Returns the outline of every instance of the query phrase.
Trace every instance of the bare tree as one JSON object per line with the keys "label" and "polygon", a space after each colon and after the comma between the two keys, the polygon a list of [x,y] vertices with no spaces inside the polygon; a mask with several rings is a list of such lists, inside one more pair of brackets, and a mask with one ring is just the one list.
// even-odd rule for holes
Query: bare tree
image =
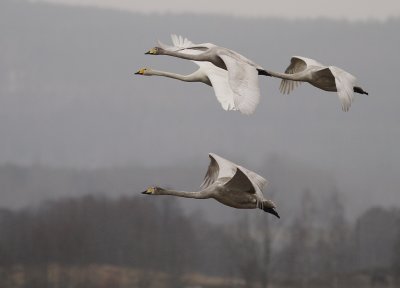
{"label": "bare tree", "polygon": [[339,287],[339,275],[345,271],[351,261],[349,245],[349,228],[346,220],[344,207],[342,198],[338,190],[334,188],[329,195],[323,206],[325,215],[327,217],[325,227],[326,242],[325,253],[323,249],[322,252],[325,258],[330,260],[326,262],[325,269],[324,274],[331,279],[331,286],[335,288]]}
{"label": "bare tree", "polygon": [[[396,284],[396,287],[400,286],[400,256],[399,258],[400,252],[400,228],[399,228],[397,232],[397,235],[394,250],[392,261],[392,270],[395,286]],[[400,227],[400,219],[400,215],[398,215],[398,227]]]}

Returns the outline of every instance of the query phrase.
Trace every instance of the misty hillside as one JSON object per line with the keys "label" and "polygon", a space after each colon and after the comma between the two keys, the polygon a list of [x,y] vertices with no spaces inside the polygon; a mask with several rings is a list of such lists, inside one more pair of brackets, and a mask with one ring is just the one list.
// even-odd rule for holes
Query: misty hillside
{"label": "misty hillside", "polygon": [[[162,201],[153,201],[152,197],[127,196],[112,198],[97,195],[47,201],[34,209],[27,208],[16,211],[0,208],[0,285],[5,288],[80,287],[194,287],[214,288],[243,287],[302,287],[299,283],[307,283],[304,287],[333,287],[332,283],[344,288],[363,287],[398,287],[400,264],[398,257],[400,246],[399,222],[400,209],[369,208],[352,223],[347,222],[343,214],[343,203],[336,192],[331,192],[328,200],[318,204],[321,209],[315,209],[315,197],[305,191],[297,206],[301,207],[287,226],[275,219],[252,214],[241,214],[235,222],[223,225],[208,222],[199,214],[185,215],[177,203],[178,197],[168,197]],[[316,225],[323,217],[325,225]],[[378,286],[376,282],[387,284]]]}
{"label": "misty hillside", "polygon": [[[2,186],[0,196],[0,208],[19,208],[36,206],[47,200],[54,200],[60,198],[79,197],[84,195],[117,197],[138,195],[145,199],[149,197],[139,194],[151,185],[161,185],[165,187],[172,187],[177,189],[193,191],[197,190],[206,171],[206,167],[198,167],[181,166],[165,168],[151,168],[131,167],[90,170],[63,168],[52,168],[40,166],[25,167],[12,165],[2,165],[0,169],[0,182]],[[260,171],[266,171],[269,179],[273,179],[265,193],[268,197],[278,203],[280,213],[283,213],[286,223],[296,211],[302,192],[308,191],[312,192],[318,202],[323,202],[330,193],[336,191],[335,180],[325,171],[317,171],[300,163],[274,157],[264,163],[271,163],[270,167],[260,167]],[[207,219],[217,222],[230,222],[235,215],[245,215],[247,211],[239,211],[222,205],[213,200],[194,201],[193,199],[185,199],[179,198],[175,201],[189,214],[207,211],[205,215]],[[162,204],[166,200],[162,197],[152,200]],[[258,211],[261,217],[268,217],[263,211]],[[349,197],[341,193],[345,200]],[[248,213],[257,214],[256,210]],[[356,216],[353,212],[349,216]]]}
{"label": "misty hillside", "polygon": [[[290,212],[288,198],[298,199],[305,188],[317,194],[322,190],[338,189],[348,201],[349,213],[358,214],[371,205],[400,205],[400,158],[399,99],[395,77],[400,60],[399,18],[384,22],[354,22],[319,20],[288,21],[277,19],[243,19],[215,16],[173,15],[144,15],[89,8],[77,8],[13,0],[2,0],[0,6],[0,164],[12,163],[1,170],[18,165],[43,168],[17,168],[15,182],[3,175],[0,195],[2,206],[18,207],[57,195],[96,193],[124,194],[155,184],[185,189],[197,189],[208,165],[207,153],[214,152],[256,171],[271,181],[270,191],[286,214]],[[342,112],[336,94],[320,91],[305,83],[290,95],[280,96],[278,79],[260,78],[262,100],[254,115],[249,117],[232,112],[224,112],[216,100],[212,89],[202,84],[189,84],[158,77],[140,77],[132,74],[144,66],[180,73],[190,73],[197,67],[183,60],[143,55],[158,39],[168,43],[170,33],[182,34],[194,42],[212,42],[238,51],[268,69],[282,71],[289,65],[291,54],[311,57],[323,63],[342,67],[357,76],[360,84],[371,96],[358,95],[349,112]],[[82,172],[88,169],[109,169],[120,166],[134,167],[109,181],[100,173]],[[55,172],[45,166],[62,167]],[[26,173],[31,179],[20,181]]]}

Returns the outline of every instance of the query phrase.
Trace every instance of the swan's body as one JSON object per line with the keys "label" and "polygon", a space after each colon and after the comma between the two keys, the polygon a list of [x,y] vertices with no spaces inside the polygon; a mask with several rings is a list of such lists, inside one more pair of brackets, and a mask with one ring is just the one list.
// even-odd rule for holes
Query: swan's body
{"label": "swan's body", "polygon": [[291,59],[291,64],[286,68],[285,73],[281,73],[270,71],[266,73],[273,77],[277,77],[283,79],[280,86],[281,93],[288,94],[302,82],[307,82],[316,87],[326,91],[332,91],[337,92],[340,100],[343,111],[348,111],[353,100],[353,92],[369,95],[361,87],[355,86],[356,82],[356,78],[351,74],[335,66],[325,66],[315,60],[303,57],[293,56]]}
{"label": "swan's body", "polygon": [[278,213],[275,210],[276,206],[272,201],[265,199],[261,190],[268,183],[267,180],[255,173],[245,168],[235,164],[211,152],[209,156],[211,160],[204,180],[201,186],[201,190],[197,192],[192,192],[169,190],[158,187],[150,187],[142,194],[157,195],[171,195],[181,197],[199,199],[205,199],[212,198],[225,205],[240,209],[250,209],[259,208],[280,218]]}
{"label": "swan's body", "polygon": [[211,84],[215,89],[218,100],[221,98],[218,94],[217,90],[221,90],[222,94],[229,95],[232,99],[235,108],[245,114],[252,114],[259,102],[260,96],[260,92],[257,74],[263,74],[264,69],[250,60],[236,52],[210,43],[195,44],[185,38],[185,39],[180,36],[172,35],[172,39],[174,46],[169,46],[159,42],[159,47],[155,47],[149,50],[146,54],[159,55],[166,55],[194,61],[199,65],[202,73],[206,74]]}

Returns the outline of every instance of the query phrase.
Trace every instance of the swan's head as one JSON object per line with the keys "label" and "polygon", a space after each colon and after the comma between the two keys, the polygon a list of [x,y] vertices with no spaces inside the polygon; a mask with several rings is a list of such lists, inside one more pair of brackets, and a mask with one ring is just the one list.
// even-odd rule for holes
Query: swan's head
{"label": "swan's head", "polygon": [[144,54],[157,55],[162,54],[163,49],[159,47],[154,47],[152,48]]}
{"label": "swan's head", "polygon": [[135,74],[138,75],[150,76],[150,73],[151,69],[147,68],[143,68],[139,69]]}
{"label": "swan's head", "polygon": [[157,194],[157,193],[160,189],[161,188],[154,186],[150,186],[152,187],[147,188],[147,190],[143,192],[142,193],[142,194],[153,195]]}

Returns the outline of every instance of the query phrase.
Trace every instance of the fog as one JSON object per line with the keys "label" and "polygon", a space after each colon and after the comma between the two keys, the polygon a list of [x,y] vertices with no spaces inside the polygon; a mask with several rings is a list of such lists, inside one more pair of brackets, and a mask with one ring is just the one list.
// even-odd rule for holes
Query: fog
{"label": "fog", "polygon": [[354,0],[350,2],[345,0],[327,1],[316,0],[300,1],[293,0],[275,1],[248,0],[244,2],[234,2],[227,0],[221,0],[217,1],[205,0],[195,5],[191,2],[183,0],[171,0],[167,2],[158,0],[151,1],[119,0],[108,1],[106,0],[29,0],[38,2],[43,1],[54,3],[62,3],[68,5],[77,5],[116,9],[121,10],[144,13],[171,13],[180,14],[185,13],[208,14],[229,15],[239,17],[275,17],[289,19],[307,19],[326,18],[330,19],[355,21],[366,20],[387,20],[388,18],[400,16],[400,6],[397,0],[382,0],[378,2],[369,2],[367,6],[363,0]]}
{"label": "fog", "polygon": [[[23,1],[3,1],[1,5],[0,126],[0,163],[90,169],[118,167],[155,168],[163,167],[165,171],[174,166],[192,167],[198,179],[189,183],[182,174],[167,180],[170,185],[196,190],[208,166],[207,153],[214,152],[256,171],[275,185],[292,184],[285,193],[293,195],[305,187],[297,187],[294,181],[275,179],[269,175],[276,168],[270,159],[276,157],[287,163],[282,169],[301,174],[310,169],[326,175],[345,195],[357,214],[370,205],[391,205],[400,203],[400,155],[397,151],[400,144],[399,114],[397,110],[400,100],[396,91],[395,71],[399,63],[398,51],[400,39],[396,36],[400,21],[351,23],[324,20],[296,21],[272,20],[248,20],[219,17],[183,16],[149,16],[111,11],[27,3]],[[305,83],[290,95],[280,95],[278,79],[260,78],[262,98],[254,116],[222,111],[210,87],[197,83],[188,84],[158,77],[140,77],[132,73],[145,66],[180,73],[188,73],[198,68],[182,60],[144,55],[145,51],[155,45],[157,38],[168,43],[171,32],[181,34],[196,42],[207,41],[234,49],[271,70],[283,71],[293,55],[310,56],[323,63],[336,65],[353,73],[370,96],[357,95],[349,113],[342,112],[336,93],[323,92]],[[28,204],[23,195],[14,194],[2,200],[3,206]],[[131,189],[140,191],[149,184],[165,185],[156,178],[150,183],[141,183]]]}
{"label": "fog", "polygon": [[[66,198],[79,202],[82,196],[105,197],[108,206],[122,197],[162,205],[168,201],[164,197],[146,200],[138,193],[151,184],[195,191],[201,182],[209,161],[207,154],[213,152],[255,171],[271,182],[263,194],[277,203],[282,220],[270,219],[260,211],[239,211],[209,200],[175,199],[176,209],[187,222],[194,216],[232,237],[234,229],[224,227],[244,218],[269,219],[272,230],[286,229],[278,235],[289,242],[288,231],[306,214],[305,199],[312,197],[318,221],[303,231],[329,225],[323,214],[334,194],[346,225],[349,238],[339,240],[351,246],[361,217],[381,211],[384,219],[398,216],[397,208],[400,204],[400,136],[398,108],[400,104],[396,80],[400,43],[398,35],[400,20],[354,22],[327,20],[242,19],[228,17],[184,14],[180,15],[147,15],[93,8],[6,0],[0,2],[0,206],[13,216],[3,223],[14,223],[14,216],[21,220],[33,208],[46,215],[47,200],[63,202]],[[235,50],[270,70],[284,71],[293,55],[300,55],[343,68],[355,75],[360,85],[370,96],[358,95],[348,113],[343,112],[336,93],[323,92],[304,83],[289,95],[280,95],[278,79],[260,77],[262,99],[254,115],[248,116],[222,110],[210,87],[197,83],[185,83],[160,77],[141,77],[133,74],[140,68],[147,67],[179,73],[190,73],[198,68],[192,63],[168,57],[143,55],[160,40],[168,44],[170,33],[181,34],[196,43],[209,42]],[[372,261],[370,267],[393,267],[387,256],[379,265]],[[285,251],[286,243],[276,240],[272,246],[274,251]],[[364,267],[357,264],[345,271],[358,271]],[[17,226],[19,233],[30,230],[29,226]],[[62,261],[54,255],[45,261]],[[397,242],[395,234],[387,243]],[[122,264],[133,265],[127,257]],[[149,264],[148,269],[163,269]],[[226,270],[217,275],[231,275]]]}

